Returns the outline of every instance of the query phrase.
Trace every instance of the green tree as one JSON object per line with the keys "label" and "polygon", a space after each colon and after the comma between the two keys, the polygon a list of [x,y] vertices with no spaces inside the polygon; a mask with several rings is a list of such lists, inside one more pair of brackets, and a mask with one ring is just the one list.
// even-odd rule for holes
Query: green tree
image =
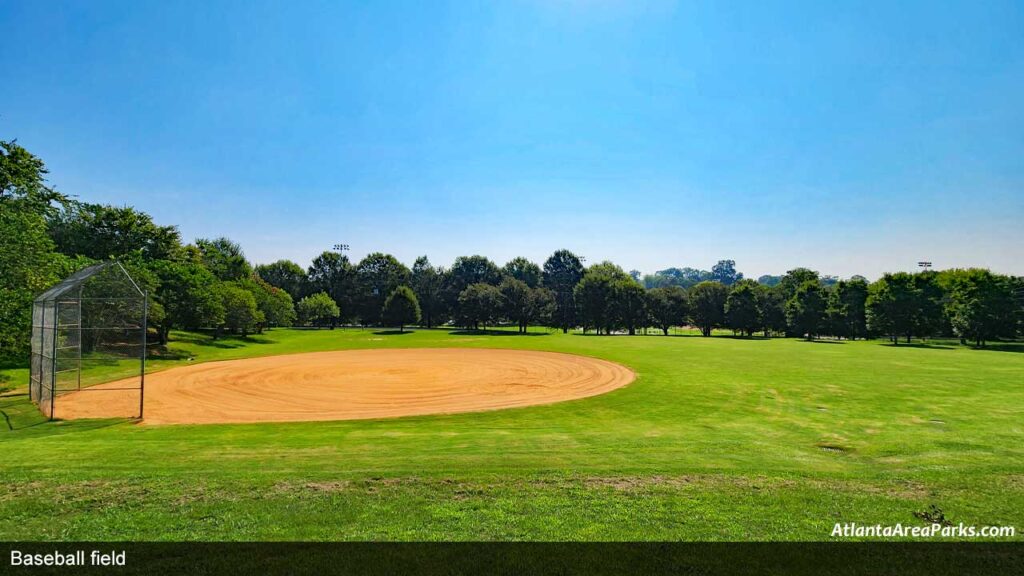
{"label": "green tree", "polygon": [[7,211],[15,207],[43,217],[56,213],[57,207],[68,202],[68,198],[45,184],[45,177],[48,172],[42,160],[32,154],[14,141],[0,141],[0,207]]}
{"label": "green tree", "polygon": [[59,252],[69,255],[83,255],[96,260],[117,259],[136,254],[147,259],[172,259],[181,248],[180,235],[176,226],[160,226],[155,224],[151,216],[128,206],[115,206],[68,201],[63,210],[49,218],[49,230]]}
{"label": "green tree", "polygon": [[542,286],[530,290],[530,304],[531,310],[529,315],[530,321],[537,324],[550,326],[555,309],[555,301],[553,292]]}
{"label": "green tree", "polygon": [[629,335],[635,335],[637,329],[647,326],[646,292],[642,285],[630,275],[625,278],[619,278],[614,284],[613,299],[617,318],[626,329]]}
{"label": "green tree", "polygon": [[1001,337],[1014,337],[1019,311],[1015,297],[1014,284],[1008,277],[996,275],[984,269],[971,269],[962,271],[955,276],[952,284],[948,309],[954,331],[961,339],[974,342],[977,347],[984,347],[989,340]]}
{"label": "green tree", "polygon": [[503,302],[505,307],[504,314],[510,320],[516,322],[520,333],[525,333],[533,315],[533,305],[531,288],[523,281],[508,275],[498,287],[503,296]]}
{"label": "green tree", "polygon": [[736,271],[734,260],[719,260],[712,268],[710,275],[710,280],[719,282],[728,286],[730,286],[743,279],[743,274]]}
{"label": "green tree", "polygon": [[323,326],[329,325],[333,328],[335,321],[341,313],[337,304],[327,293],[322,291],[307,296],[301,299],[297,304],[296,309],[299,321],[305,325]]}
{"label": "green tree", "polygon": [[429,329],[440,322],[443,315],[444,305],[443,293],[445,278],[445,271],[432,265],[426,256],[420,256],[414,263],[411,274],[411,286],[415,293],[421,306],[422,316],[421,322]]}
{"label": "green tree", "polygon": [[290,260],[283,259],[269,264],[255,266],[255,272],[259,277],[273,286],[282,289],[289,294],[293,301],[297,301],[306,294],[308,280],[307,273],[296,263]]}
{"label": "green tree", "polygon": [[27,357],[30,338],[32,302],[39,293],[88,263],[53,253],[53,244],[46,232],[46,227],[42,216],[23,205],[13,206],[6,202],[0,202],[0,360],[12,360],[20,363]]}
{"label": "green tree", "polygon": [[868,325],[872,331],[888,335],[894,344],[898,344],[901,334],[909,342],[915,328],[921,325],[920,318],[922,295],[912,275],[904,272],[893,274],[887,274],[869,286],[866,304]]}
{"label": "green tree", "polygon": [[239,245],[224,237],[219,237],[214,239],[198,239],[195,244],[199,252],[203,265],[222,281],[234,281],[252,277],[253,269],[246,259]]}
{"label": "green tree", "polygon": [[459,294],[458,303],[460,318],[464,326],[468,328],[479,329],[481,325],[485,331],[488,324],[492,325],[499,320],[504,304],[504,298],[500,290],[495,286],[483,282],[470,285]]}
{"label": "green tree", "polygon": [[348,258],[339,252],[325,251],[314,259],[307,273],[307,293],[324,292],[336,302],[340,309],[341,315],[331,322],[344,321],[352,321],[356,319],[360,289],[355,269],[351,264]]}
{"label": "green tree", "polygon": [[290,326],[295,322],[296,316],[293,302],[290,295],[282,289],[271,285],[258,276],[254,276],[253,278],[239,281],[238,284],[252,293],[256,301],[257,307],[262,316],[263,320],[258,327],[258,333],[265,327]]}
{"label": "green tree", "polygon": [[224,323],[224,306],[218,288],[218,281],[214,275],[201,265],[190,262],[176,262],[164,260],[157,260],[149,263],[149,267],[158,278],[159,286],[154,295],[164,308],[164,320],[156,325],[160,343],[166,343],[171,329],[195,330],[205,327],[217,327]]}
{"label": "green tree", "polygon": [[749,337],[755,332],[764,328],[763,314],[760,308],[760,301],[759,292],[766,289],[752,280],[741,280],[733,286],[726,300],[725,307],[725,323],[728,327]]}
{"label": "green tree", "polygon": [[537,288],[540,284],[542,276],[542,271],[539,265],[523,257],[516,257],[505,264],[502,270],[502,274],[525,283],[530,288]]}
{"label": "green tree", "polygon": [[667,336],[671,327],[685,324],[689,312],[687,293],[683,288],[676,286],[667,286],[647,290],[647,302],[646,306],[653,322]]}
{"label": "green tree", "polygon": [[758,299],[758,307],[761,312],[764,324],[763,328],[765,337],[771,337],[772,333],[785,333],[788,327],[785,310],[785,296],[783,290],[777,286],[767,287],[757,293]]}
{"label": "green tree", "polygon": [[223,327],[234,333],[240,333],[243,337],[255,329],[264,319],[262,313],[258,310],[255,298],[251,292],[235,282],[222,282],[218,288],[224,311]]}
{"label": "green tree", "polygon": [[598,334],[609,334],[622,324],[622,314],[620,298],[620,291],[623,287],[622,282],[632,280],[621,268],[611,262],[605,261],[588,267],[574,290],[574,299],[578,305],[578,317],[585,330],[593,328]]}
{"label": "green tree", "polygon": [[701,332],[703,336],[710,337],[714,328],[722,326],[725,320],[725,304],[729,294],[729,288],[720,282],[710,281],[705,281],[697,284],[688,291],[690,306],[690,317],[692,322]]}
{"label": "green tree", "polygon": [[420,323],[421,312],[418,300],[412,289],[407,286],[399,286],[389,294],[384,304],[383,313],[383,319],[386,326],[398,326],[400,332],[404,332],[404,325]]}
{"label": "green tree", "polygon": [[546,261],[543,267],[542,278],[543,286],[551,290],[554,296],[555,306],[553,321],[565,333],[576,324],[576,304],[573,291],[584,275],[584,268],[579,258],[571,252],[563,249],[555,252]]}
{"label": "green tree", "polygon": [[47,233],[46,217],[56,210],[55,204],[66,201],[64,196],[55,192],[45,184],[46,169],[42,161],[12,141],[0,141],[0,360],[22,363],[27,358],[30,338],[32,303],[36,295],[87,263],[79,259],[68,258],[56,253],[54,245]]}
{"label": "green tree", "polygon": [[925,337],[943,333],[949,333],[951,329],[945,314],[944,306],[945,294],[939,282],[938,273],[934,271],[926,271],[913,275],[915,294],[917,298],[914,314],[914,334],[920,337]]}
{"label": "green tree", "polygon": [[382,319],[383,305],[387,296],[399,286],[409,284],[411,274],[408,268],[402,264],[392,255],[378,252],[366,256],[356,267],[356,276],[359,293],[357,304],[359,311],[360,321],[365,325],[380,323]]}
{"label": "green tree", "polygon": [[791,299],[798,289],[809,281],[820,282],[820,277],[819,272],[805,268],[799,267],[788,271],[781,279],[776,286],[782,293],[784,300],[787,301]]}
{"label": "green tree", "polygon": [[867,337],[868,332],[867,328],[866,305],[869,289],[868,284],[863,277],[855,277],[848,280],[840,280],[830,293],[827,314],[832,331],[836,336],[852,339]]}
{"label": "green tree", "polygon": [[810,341],[820,334],[825,322],[826,306],[826,297],[823,293],[824,290],[818,280],[806,280],[786,303],[786,311],[787,321],[792,332],[798,335],[804,335]]}

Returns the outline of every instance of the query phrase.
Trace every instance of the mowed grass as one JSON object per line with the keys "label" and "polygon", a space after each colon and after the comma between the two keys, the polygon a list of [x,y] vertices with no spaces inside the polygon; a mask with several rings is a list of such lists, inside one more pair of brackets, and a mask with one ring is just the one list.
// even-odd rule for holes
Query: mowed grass
{"label": "mowed grass", "polygon": [[625,388],[591,399],[514,410],[369,421],[242,425],[144,426],[120,420],[44,422],[23,394],[0,398],[7,431],[0,431],[0,539],[353,540],[826,540],[836,522],[924,525],[915,513],[937,505],[952,523],[1017,526],[1020,539],[1024,521],[1024,345],[1004,345],[996,351],[942,344],[894,347],[881,342],[821,342],[676,336],[599,337],[538,331],[530,335],[433,330],[399,334],[369,330],[330,331],[275,330],[249,339],[231,338],[215,342],[205,336],[180,333],[151,370],[192,362],[320,350],[398,347],[483,347],[535,349],[583,354],[619,362],[635,370],[639,379]]}

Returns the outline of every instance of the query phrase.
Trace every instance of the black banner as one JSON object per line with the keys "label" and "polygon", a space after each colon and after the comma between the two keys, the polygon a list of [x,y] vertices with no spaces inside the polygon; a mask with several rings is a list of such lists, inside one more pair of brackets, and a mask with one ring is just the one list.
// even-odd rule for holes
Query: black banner
{"label": "black banner", "polygon": [[667,574],[698,575],[708,574],[837,575],[852,574],[907,575],[1019,574],[1024,570],[1024,543],[51,543],[7,543],[0,546],[3,556],[0,565],[4,574],[141,574],[194,575],[233,574],[366,574],[371,575],[416,574],[460,575],[465,574],[559,574]]}

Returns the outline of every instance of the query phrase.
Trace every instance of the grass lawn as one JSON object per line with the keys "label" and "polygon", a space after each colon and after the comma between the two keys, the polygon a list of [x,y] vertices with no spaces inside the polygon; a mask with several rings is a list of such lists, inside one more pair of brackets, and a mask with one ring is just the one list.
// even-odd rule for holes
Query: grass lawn
{"label": "grass lawn", "polygon": [[[881,342],[817,342],[677,336],[597,337],[539,331],[527,336],[422,330],[403,334],[348,329],[329,331],[276,330],[260,336],[212,341],[201,335],[178,333],[166,352],[148,363],[154,371],[182,363],[319,350],[394,347],[501,347],[580,353],[619,362],[637,371],[638,379],[627,387],[599,397],[546,406],[481,413],[369,421],[197,426],[141,426],[121,420],[45,422],[20,390],[1,398],[0,465],[0,540],[180,540],[451,540],[510,539],[537,540],[825,540],[836,522],[924,525],[915,513],[937,505],[952,523],[1017,526],[1020,540],[1024,521],[1024,345],[978,350],[943,343],[894,347]],[[25,370],[7,370],[8,386],[26,381]]]}

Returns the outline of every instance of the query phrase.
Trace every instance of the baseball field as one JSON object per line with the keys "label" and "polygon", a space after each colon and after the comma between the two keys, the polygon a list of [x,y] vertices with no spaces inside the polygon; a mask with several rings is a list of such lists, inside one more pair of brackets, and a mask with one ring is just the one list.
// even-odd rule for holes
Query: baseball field
{"label": "baseball field", "polygon": [[[245,339],[176,332],[167,348],[150,355],[145,421],[95,417],[117,404],[118,392],[93,390],[66,397],[65,420],[46,422],[18,384],[28,380],[25,369],[0,371],[14,389],[0,397],[3,429],[0,433],[0,539],[20,540],[827,540],[836,522],[889,525],[940,522],[1019,526],[1024,502],[1024,386],[1024,343],[976,349],[939,342],[894,346],[883,342],[678,336],[596,337],[539,330],[528,332],[305,330],[277,329]],[[83,375],[84,380],[116,380],[132,368],[113,365]]]}

